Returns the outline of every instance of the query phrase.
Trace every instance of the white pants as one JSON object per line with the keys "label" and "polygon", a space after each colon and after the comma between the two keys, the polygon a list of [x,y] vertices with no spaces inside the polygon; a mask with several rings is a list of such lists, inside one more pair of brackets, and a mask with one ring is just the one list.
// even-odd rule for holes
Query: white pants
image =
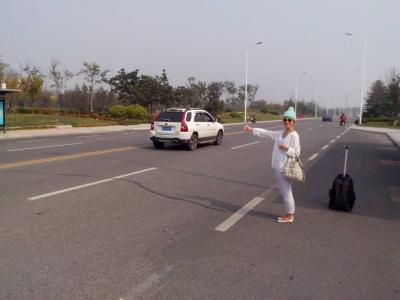
{"label": "white pants", "polygon": [[279,187],[279,192],[282,197],[284,206],[287,214],[294,214],[295,210],[295,205],[293,196],[292,191],[291,183],[286,179],[282,176],[281,171],[279,170],[274,169],[275,176],[277,181],[278,189]]}

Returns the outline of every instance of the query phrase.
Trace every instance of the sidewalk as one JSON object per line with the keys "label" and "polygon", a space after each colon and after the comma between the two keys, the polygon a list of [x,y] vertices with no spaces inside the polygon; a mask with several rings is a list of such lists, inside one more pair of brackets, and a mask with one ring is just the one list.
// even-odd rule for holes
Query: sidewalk
{"label": "sidewalk", "polygon": [[139,125],[123,125],[107,126],[85,127],[72,127],[71,125],[67,125],[57,126],[56,128],[42,129],[16,130],[7,131],[6,133],[0,132],[0,140],[7,139],[14,139],[32,137],[56,136],[63,135],[86,134],[103,133],[120,132],[129,131],[146,130],[150,130],[150,124],[141,124]]}
{"label": "sidewalk", "polygon": [[397,147],[400,151],[400,129],[380,128],[374,127],[356,126],[352,126],[351,129],[368,131],[369,132],[377,133],[386,134],[389,138]]}

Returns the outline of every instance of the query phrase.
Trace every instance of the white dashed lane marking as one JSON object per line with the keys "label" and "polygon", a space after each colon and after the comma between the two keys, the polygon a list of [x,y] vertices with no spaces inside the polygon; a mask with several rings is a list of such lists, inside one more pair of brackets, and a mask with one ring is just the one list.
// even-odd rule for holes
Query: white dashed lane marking
{"label": "white dashed lane marking", "polygon": [[312,155],[307,159],[310,161],[315,159],[319,154],[320,153],[316,153]]}
{"label": "white dashed lane marking", "polygon": [[250,143],[238,146],[231,148],[231,150],[232,150],[248,146],[253,145],[261,142],[259,141],[251,143]]}
{"label": "white dashed lane marking", "polygon": [[31,150],[47,148],[61,147],[68,146],[83,144],[84,143],[72,143],[68,144],[62,144],[56,145],[42,146],[26,148],[12,149],[7,150],[7,152],[13,152],[18,151]]}
{"label": "white dashed lane marking", "polygon": [[85,184],[60,190],[44,194],[28,198],[28,200],[36,200],[56,195],[76,190],[104,183],[131,176],[151,171],[156,169],[158,168],[150,168],[138,171],[109,178]]}
{"label": "white dashed lane marking", "polygon": [[257,205],[263,200],[264,200],[264,197],[260,197],[258,196],[252,199],[252,200],[242,207],[234,214],[214,229],[217,231],[225,232],[226,231],[236,223],[243,217],[252,209]]}
{"label": "white dashed lane marking", "polygon": [[19,143],[24,143],[33,142],[46,141],[50,139],[37,139],[35,140],[30,140],[16,141]]}
{"label": "white dashed lane marking", "polygon": [[100,136],[102,136],[98,134],[96,135],[91,135],[77,136],[77,138],[87,138]]}

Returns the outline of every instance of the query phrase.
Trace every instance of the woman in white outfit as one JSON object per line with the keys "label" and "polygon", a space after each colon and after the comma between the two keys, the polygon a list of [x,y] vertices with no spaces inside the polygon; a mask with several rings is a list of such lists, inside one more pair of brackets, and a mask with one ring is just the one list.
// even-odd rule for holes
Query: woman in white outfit
{"label": "woman in white outfit", "polygon": [[283,114],[283,125],[284,129],[279,131],[275,131],[259,128],[252,128],[246,124],[244,128],[245,132],[251,132],[256,136],[264,138],[269,137],[275,141],[272,156],[272,167],[274,170],[275,175],[280,194],[283,199],[283,203],[286,211],[286,215],[277,218],[277,222],[282,223],[291,223],[294,221],[295,205],[292,191],[291,182],[282,176],[282,170],[286,162],[288,156],[296,156],[300,157],[300,153],[301,149],[299,135],[294,129],[294,124],[296,120],[296,115],[292,106]]}

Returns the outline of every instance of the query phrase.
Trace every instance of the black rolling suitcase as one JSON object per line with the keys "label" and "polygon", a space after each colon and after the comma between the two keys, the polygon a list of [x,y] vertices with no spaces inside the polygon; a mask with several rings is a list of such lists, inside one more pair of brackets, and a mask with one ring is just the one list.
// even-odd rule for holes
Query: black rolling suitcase
{"label": "black rolling suitcase", "polygon": [[332,187],[329,192],[330,201],[329,202],[329,209],[340,210],[349,212],[352,210],[356,198],[354,190],[354,186],[353,181],[350,175],[346,174],[347,162],[348,151],[350,147],[345,145],[345,157],[343,174],[337,175],[333,182]]}

